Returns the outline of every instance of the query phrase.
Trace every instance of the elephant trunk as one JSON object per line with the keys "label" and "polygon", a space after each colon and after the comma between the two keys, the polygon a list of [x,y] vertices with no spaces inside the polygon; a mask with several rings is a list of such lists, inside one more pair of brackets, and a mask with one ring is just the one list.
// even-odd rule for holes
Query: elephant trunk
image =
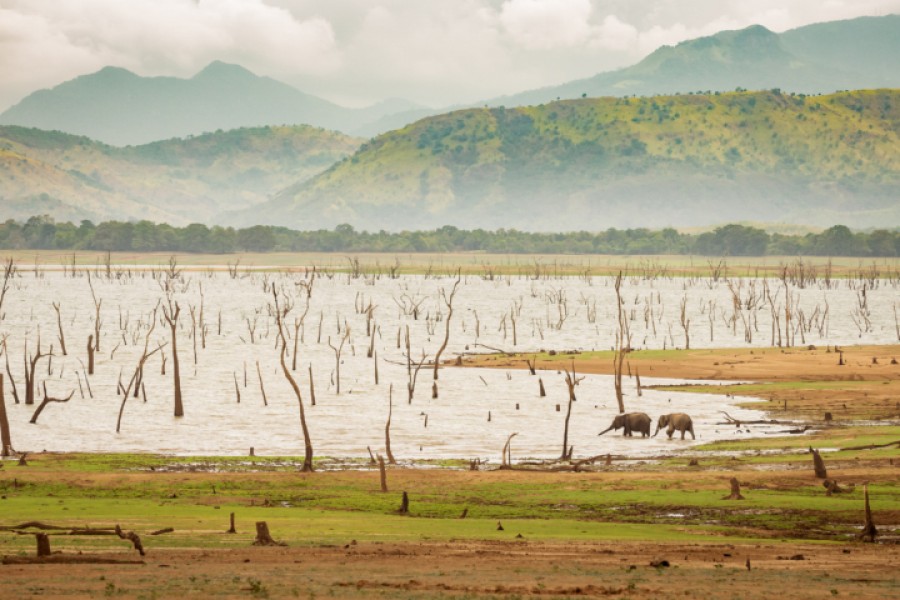
{"label": "elephant trunk", "polygon": [[654,433],[652,437],[656,437],[660,430],[660,426],[658,425],[655,432]]}
{"label": "elephant trunk", "polygon": [[612,425],[605,430],[599,433],[598,436],[601,436],[606,433],[613,429],[613,427]]}

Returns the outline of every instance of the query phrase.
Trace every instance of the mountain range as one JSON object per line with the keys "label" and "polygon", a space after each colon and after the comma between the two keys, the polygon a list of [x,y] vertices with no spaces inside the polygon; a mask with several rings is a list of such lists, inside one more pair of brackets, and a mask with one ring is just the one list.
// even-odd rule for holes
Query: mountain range
{"label": "mountain range", "polygon": [[[214,62],[191,78],[143,77],[121,68],[110,67],[31,94],[0,115],[0,124],[58,130],[121,146],[244,127],[291,124],[304,124],[336,130],[349,135],[369,137],[405,126],[419,119],[451,110],[427,108],[396,98],[360,110],[343,107],[267,77],[260,77],[237,65]],[[801,93],[829,93],[837,90],[900,87],[900,14],[810,25],[778,34],[758,25],[661,47],[634,66],[561,85],[478,102],[467,107],[519,106],[580,97],[672,94],[680,92],[778,88]]]}

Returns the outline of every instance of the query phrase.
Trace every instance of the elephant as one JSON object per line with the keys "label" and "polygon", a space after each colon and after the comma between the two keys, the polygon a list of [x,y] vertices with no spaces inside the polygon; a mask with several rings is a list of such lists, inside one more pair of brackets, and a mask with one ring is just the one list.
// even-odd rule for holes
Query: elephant
{"label": "elephant", "polygon": [[597,435],[602,435],[611,430],[617,430],[620,428],[624,428],[623,436],[627,436],[632,437],[635,431],[640,432],[643,437],[649,437],[652,420],[646,413],[640,412],[634,412],[630,413],[625,413],[617,415],[613,420],[611,425],[605,430]]}
{"label": "elephant", "polygon": [[692,420],[690,416],[684,413],[672,413],[659,416],[656,430],[654,437],[658,434],[661,428],[667,427],[666,432],[670,440],[676,430],[681,432],[681,439],[685,439],[685,431],[690,432],[692,439],[696,439],[693,428]]}

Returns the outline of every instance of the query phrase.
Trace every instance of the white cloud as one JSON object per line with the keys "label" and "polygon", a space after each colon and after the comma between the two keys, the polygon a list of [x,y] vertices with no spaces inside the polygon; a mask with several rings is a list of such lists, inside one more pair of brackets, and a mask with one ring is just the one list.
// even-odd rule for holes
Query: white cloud
{"label": "white cloud", "polygon": [[501,5],[500,20],[505,30],[515,42],[525,47],[543,49],[576,46],[587,42],[591,35],[590,19],[592,8],[589,0],[508,0]]}
{"label": "white cloud", "polygon": [[0,0],[0,110],[34,91],[113,64],[144,75],[190,76],[214,59],[241,64],[259,74],[270,75],[311,93],[357,104],[397,95],[437,106],[478,100],[575,79],[632,64],[661,45],[758,23],[777,31],[821,21],[900,12],[899,0],[596,0]]}

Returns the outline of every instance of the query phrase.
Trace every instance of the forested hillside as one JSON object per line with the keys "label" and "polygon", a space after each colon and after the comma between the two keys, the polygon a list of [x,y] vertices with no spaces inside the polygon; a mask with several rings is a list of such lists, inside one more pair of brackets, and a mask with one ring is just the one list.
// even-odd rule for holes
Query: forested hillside
{"label": "forested hillside", "polygon": [[[772,91],[629,98],[587,98],[527,107],[464,110],[429,118],[370,140],[359,151],[315,178],[287,189],[266,206],[267,221],[304,229],[334,226],[343,222],[369,229],[426,229],[446,225],[552,231],[622,227],[653,227],[700,225],[749,220],[829,225],[873,226],[900,222],[898,187],[900,180],[900,92],[893,90],[846,92],[825,96],[804,96]],[[256,212],[232,218],[237,225],[261,215]]]}

